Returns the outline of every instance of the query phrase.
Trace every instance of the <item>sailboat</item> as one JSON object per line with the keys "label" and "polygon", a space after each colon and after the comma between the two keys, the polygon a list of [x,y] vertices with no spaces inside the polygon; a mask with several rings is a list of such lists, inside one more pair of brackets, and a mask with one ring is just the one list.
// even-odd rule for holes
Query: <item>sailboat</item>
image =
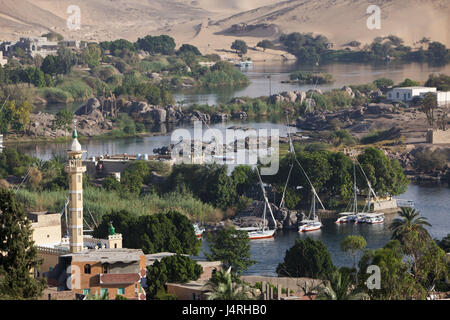
{"label": "sailboat", "polygon": [[198,239],[202,238],[202,234],[204,233],[205,229],[200,227],[197,223],[195,224],[193,224],[195,234]]}
{"label": "sailboat", "polygon": [[[270,204],[267,198],[266,194],[258,168],[255,168],[257,172],[264,199],[264,204],[263,219],[261,228],[250,227],[248,228],[239,228],[239,230],[247,231],[250,240],[255,240],[262,239],[273,238],[276,231],[276,221],[273,214]],[[266,210],[268,207],[274,224],[274,229],[266,228]]]}
{"label": "sailboat", "polygon": [[[370,224],[377,224],[384,223],[384,213],[371,213],[371,196],[373,195],[378,203],[380,203],[376,194],[372,187],[370,182],[362,167],[358,161],[358,164],[366,180],[368,187],[369,191],[368,192],[368,200],[365,207],[363,211],[363,213],[357,214],[357,219],[355,220],[355,224],[367,223]],[[365,209],[367,209],[367,212],[365,212]]]}
{"label": "sailboat", "polygon": [[300,224],[299,228],[299,232],[306,232],[317,231],[321,229],[322,228],[322,224],[318,217],[316,215],[316,201],[315,203],[316,198],[316,194],[315,189],[313,192],[312,199],[310,215],[307,219],[303,219]]}
{"label": "sailboat", "polygon": [[338,224],[350,223],[355,222],[358,218],[357,197],[356,173],[356,167],[354,162],[353,164],[354,184],[353,183],[354,195],[352,207],[352,211],[345,212],[339,213],[339,217],[336,222]]}
{"label": "sailboat", "polygon": [[[312,192],[312,198],[310,214],[308,218],[304,216],[302,220],[298,229],[299,232],[307,232],[320,230],[323,226],[321,222],[316,214],[316,199],[318,200],[322,208],[325,209],[309,177],[298,160],[296,156],[294,147],[290,133],[287,126],[287,132],[289,140],[289,149],[288,153],[292,154],[296,163],[297,163],[305,176],[307,180],[310,185]],[[283,194],[282,200],[280,204],[280,208],[284,206],[284,199],[285,193],[292,170],[294,163],[291,163],[291,165],[287,180]],[[289,122],[288,115],[287,117],[287,125]]]}

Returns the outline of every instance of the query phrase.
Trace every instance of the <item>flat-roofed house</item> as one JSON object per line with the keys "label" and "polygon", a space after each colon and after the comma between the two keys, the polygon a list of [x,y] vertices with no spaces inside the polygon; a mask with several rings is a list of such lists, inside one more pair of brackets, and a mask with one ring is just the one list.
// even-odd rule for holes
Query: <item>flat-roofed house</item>
{"label": "flat-roofed house", "polygon": [[407,102],[411,101],[416,97],[422,97],[427,93],[431,92],[432,93],[436,93],[437,89],[436,88],[428,87],[421,87],[418,86],[414,87],[403,87],[395,88],[387,93],[387,99],[391,100],[392,101],[398,101]]}
{"label": "flat-roofed house", "polygon": [[61,255],[57,267],[46,275],[50,284],[57,286],[59,291],[71,290],[78,294],[86,296],[90,294],[104,296],[114,300],[118,295],[135,300],[145,300],[146,296],[141,283],[146,276],[146,258],[141,249],[96,249]]}
{"label": "flat-roofed house", "polygon": [[43,247],[53,247],[60,244],[62,235],[61,232],[61,218],[60,213],[38,212],[31,212],[27,214],[27,218],[31,221],[32,225],[33,233],[32,238],[35,243],[35,245]]}

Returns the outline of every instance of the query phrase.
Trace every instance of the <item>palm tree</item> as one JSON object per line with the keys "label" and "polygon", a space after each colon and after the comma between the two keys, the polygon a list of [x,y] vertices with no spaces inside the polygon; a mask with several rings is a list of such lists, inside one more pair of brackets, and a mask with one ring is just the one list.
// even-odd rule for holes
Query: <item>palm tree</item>
{"label": "palm tree", "polygon": [[418,261],[421,253],[424,249],[425,244],[432,239],[425,226],[431,226],[426,217],[419,217],[420,212],[412,208],[402,208],[398,213],[400,217],[395,219],[389,227],[393,231],[392,240],[398,240],[402,245],[405,253],[409,255],[413,258],[412,263],[412,270],[415,277],[418,273]]}
{"label": "palm tree", "polygon": [[338,269],[332,273],[328,282],[325,286],[319,289],[319,293],[316,300],[361,300],[368,299],[368,295],[366,293],[358,292],[354,290],[350,275],[341,273]]}
{"label": "palm tree", "polygon": [[412,208],[402,208],[398,213],[400,217],[395,219],[390,226],[390,228],[393,232],[392,237],[393,240],[399,240],[402,244],[404,241],[404,237],[412,231],[417,232],[421,239],[431,239],[430,235],[424,226],[431,226],[426,217],[419,217],[420,212]]}
{"label": "palm tree", "polygon": [[231,266],[227,271],[223,270],[218,271],[213,277],[205,286],[207,292],[211,293],[207,300],[248,300],[254,297],[254,292],[249,287],[244,284],[240,284],[233,282],[231,271]]}

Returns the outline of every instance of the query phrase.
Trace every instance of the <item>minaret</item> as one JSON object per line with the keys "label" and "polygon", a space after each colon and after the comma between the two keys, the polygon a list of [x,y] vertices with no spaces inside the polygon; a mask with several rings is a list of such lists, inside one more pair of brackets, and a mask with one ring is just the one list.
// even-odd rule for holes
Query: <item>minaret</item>
{"label": "minaret", "polygon": [[83,173],[86,172],[86,167],[82,165],[82,154],[87,151],[82,150],[81,146],[77,138],[76,121],[74,121],[73,140],[71,147],[68,151],[68,155],[69,159],[68,164],[65,169],[68,174],[69,182],[69,224],[70,246],[70,252],[73,253],[79,252],[83,250],[83,188],[82,183]]}

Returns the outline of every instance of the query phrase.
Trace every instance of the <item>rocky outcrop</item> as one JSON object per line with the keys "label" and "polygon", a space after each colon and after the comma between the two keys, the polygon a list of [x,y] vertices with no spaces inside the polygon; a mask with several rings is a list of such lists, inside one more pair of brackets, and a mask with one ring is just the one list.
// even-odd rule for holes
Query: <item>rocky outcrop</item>
{"label": "rocky outcrop", "polygon": [[[241,212],[232,220],[233,224],[239,227],[261,227],[263,222],[263,214],[265,203],[262,201],[254,200],[250,205],[250,206]],[[300,212],[291,210],[283,209],[278,208],[275,204],[271,204],[271,209],[272,209],[277,226],[275,227],[278,229],[283,229],[288,230],[297,229],[298,225],[302,218],[302,214]],[[267,221],[265,222],[267,227],[273,228],[274,226],[273,222],[270,216],[270,213],[267,209],[266,215]]]}
{"label": "rocky outcrop", "polygon": [[231,115],[233,119],[238,119],[242,120],[247,119],[248,116],[246,112],[244,111],[239,111],[241,112],[236,112]]}
{"label": "rocky outcrop", "polygon": [[[299,91],[287,91],[281,93],[275,94],[269,97],[269,101],[272,103],[284,103],[282,102],[291,103],[301,103],[306,100],[307,96],[307,93]],[[316,92],[318,93],[320,90]],[[322,94],[321,91],[320,94]]]}
{"label": "rocky outcrop", "polygon": [[229,115],[224,113],[216,113],[211,117],[211,121],[214,122],[223,122],[228,121],[229,117]]}
{"label": "rocky outcrop", "polygon": [[355,98],[355,94],[351,88],[347,86],[345,86],[340,90],[347,92],[348,94],[351,98]]}
{"label": "rocky outcrop", "polygon": [[153,114],[153,118],[156,123],[165,123],[167,120],[167,112],[165,109],[161,108],[155,108],[152,110]]}
{"label": "rocky outcrop", "polygon": [[372,104],[368,104],[365,108],[365,112],[368,114],[373,114],[392,113],[393,111],[393,105],[389,104],[377,103],[370,103]]}
{"label": "rocky outcrop", "polygon": [[[30,136],[45,138],[55,138],[69,136],[71,135],[71,127],[63,128],[56,128],[54,122],[56,118],[54,114],[44,113],[40,112],[40,113],[30,115],[30,124],[28,132]],[[113,125],[110,119],[105,119],[100,111],[94,108],[88,115],[75,115],[74,118],[77,122],[77,128],[80,135],[89,137],[99,135],[113,129]]]}
{"label": "rocky outcrop", "polygon": [[98,109],[101,107],[100,102],[97,98],[90,98],[85,105],[81,106],[78,110],[76,110],[74,114],[79,116],[84,115],[88,115],[92,113],[93,111]]}
{"label": "rocky outcrop", "polygon": [[304,130],[334,130],[336,122],[341,124],[344,128],[355,125],[359,125],[367,129],[367,125],[363,123],[367,116],[372,115],[370,116],[378,115],[389,118],[393,111],[393,106],[389,104],[383,104],[381,103],[377,104],[374,103],[363,106],[359,106],[351,109],[345,109],[333,111],[321,111],[317,110],[312,113],[308,114],[304,117],[299,117],[296,121],[296,126]]}

